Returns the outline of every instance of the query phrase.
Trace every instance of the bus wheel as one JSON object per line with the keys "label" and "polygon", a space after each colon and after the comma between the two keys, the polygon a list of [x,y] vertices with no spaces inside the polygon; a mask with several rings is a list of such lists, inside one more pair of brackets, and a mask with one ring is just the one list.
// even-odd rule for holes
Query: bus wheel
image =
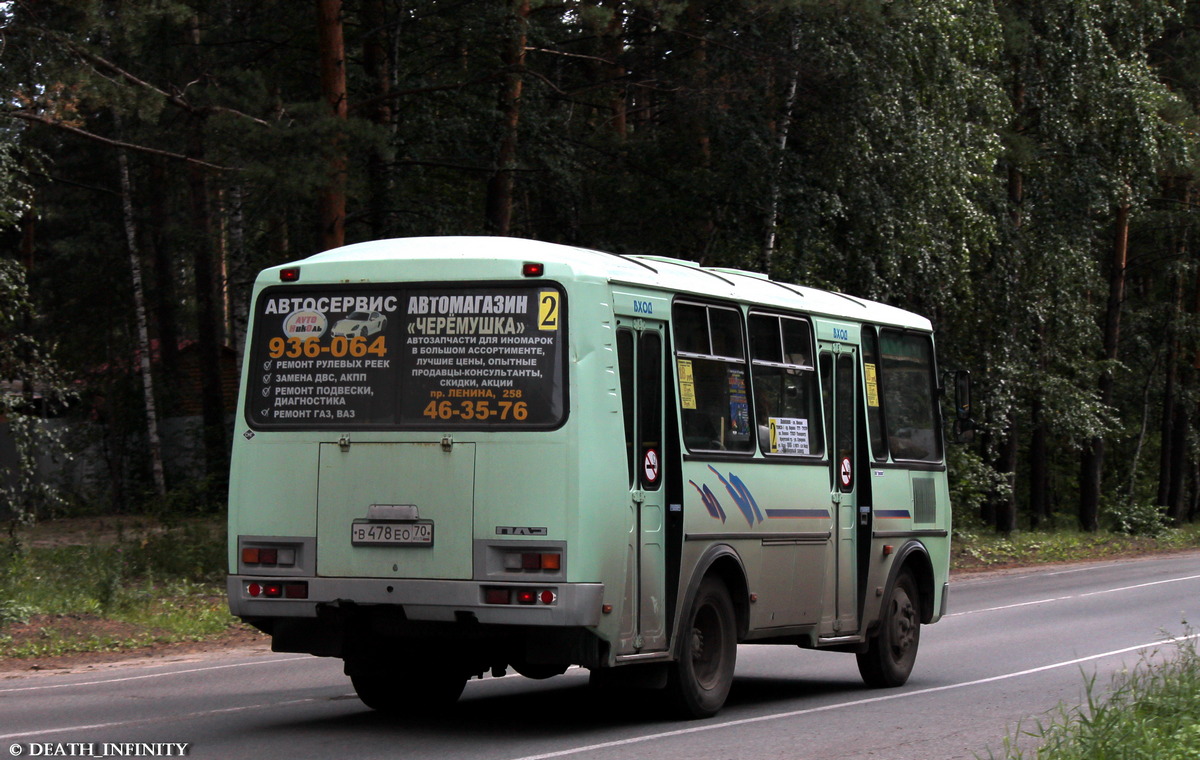
{"label": "bus wheel", "polygon": [[867,685],[874,687],[895,687],[903,685],[908,679],[916,659],[920,635],[920,617],[916,585],[910,573],[904,571],[897,578],[883,606],[877,634],[870,640],[868,650],[857,655],[860,674]]}
{"label": "bus wheel", "polygon": [[673,665],[669,674],[667,687],[675,708],[684,718],[705,718],[716,714],[724,704],[732,685],[737,649],[735,612],[727,587],[719,580],[709,576],[701,584],[680,632],[683,638],[678,660]]}
{"label": "bus wheel", "polygon": [[467,678],[451,669],[411,668],[404,670],[385,668],[355,670],[350,677],[356,693],[365,705],[376,711],[394,714],[413,714],[428,713],[455,703],[463,691]]}

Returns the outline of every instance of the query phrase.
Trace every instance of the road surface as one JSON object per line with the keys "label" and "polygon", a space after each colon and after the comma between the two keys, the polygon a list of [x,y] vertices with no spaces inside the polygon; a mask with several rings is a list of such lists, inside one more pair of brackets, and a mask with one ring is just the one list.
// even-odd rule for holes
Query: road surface
{"label": "road surface", "polygon": [[587,689],[587,671],[575,669],[557,678],[534,682],[515,675],[469,682],[460,703],[445,715],[408,722],[375,714],[358,701],[337,660],[285,654],[213,658],[79,674],[30,676],[0,681],[0,757],[103,755],[178,756],[177,745],[186,743],[190,758],[390,758],[452,760],[617,760],[631,757],[727,760],[731,758],[886,758],[890,759],[972,758],[1001,750],[1004,737],[1047,718],[1060,703],[1080,704],[1088,678],[1104,689],[1112,675],[1145,659],[1171,656],[1174,646],[1165,639],[1190,635],[1200,619],[1200,553],[955,577],[949,617],[925,629],[913,678],[902,689],[869,690],[860,683],[853,656],[768,646],[740,646],[736,679],[726,708],[712,720],[687,722],[666,721],[657,712],[653,693],[612,704]]}

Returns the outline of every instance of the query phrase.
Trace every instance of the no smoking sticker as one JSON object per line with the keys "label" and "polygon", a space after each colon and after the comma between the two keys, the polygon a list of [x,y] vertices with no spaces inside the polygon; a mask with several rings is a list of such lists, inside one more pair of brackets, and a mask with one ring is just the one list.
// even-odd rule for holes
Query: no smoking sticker
{"label": "no smoking sticker", "polygon": [[853,473],[851,461],[849,457],[843,457],[840,462],[839,471],[840,480],[842,487],[847,488],[851,487]]}
{"label": "no smoking sticker", "polygon": [[659,459],[656,449],[647,449],[644,455],[643,468],[645,481],[649,484],[653,484],[657,482],[659,475]]}

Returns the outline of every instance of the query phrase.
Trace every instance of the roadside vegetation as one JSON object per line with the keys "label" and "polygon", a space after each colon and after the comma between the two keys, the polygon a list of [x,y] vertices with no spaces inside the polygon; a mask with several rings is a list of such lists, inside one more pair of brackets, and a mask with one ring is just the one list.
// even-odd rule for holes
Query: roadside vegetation
{"label": "roadside vegetation", "polygon": [[1077,707],[1060,706],[1057,713],[1029,730],[1020,729],[1005,739],[1003,759],[1008,760],[1123,760],[1131,758],[1152,758],[1156,760],[1182,760],[1200,757],[1200,726],[1195,719],[1195,707],[1200,699],[1200,655],[1197,651],[1196,634],[1191,633],[1176,641],[1172,652],[1170,643],[1146,656],[1138,666],[1117,676],[1108,692],[1100,696],[1094,679],[1088,682],[1088,699],[1084,705]]}
{"label": "roadside vegetation", "polygon": [[224,595],[224,530],[211,520],[165,524],[144,520],[91,519],[45,523],[30,529],[12,527],[0,546],[0,662],[49,658],[80,653],[124,651],[188,641],[217,639],[242,626],[227,611]]}
{"label": "roadside vegetation", "polygon": [[[84,653],[128,651],[181,642],[215,642],[241,634],[242,640],[253,637],[250,629],[228,614],[225,598],[225,530],[220,518],[194,518],[164,522],[155,519],[106,517],[46,521],[31,527],[11,526],[0,542],[0,665]],[[1074,531],[1014,533],[1005,537],[985,531],[955,533],[952,566],[958,572],[1059,562],[1080,561],[1200,548],[1200,525],[1137,535],[1116,531],[1089,533]]]}

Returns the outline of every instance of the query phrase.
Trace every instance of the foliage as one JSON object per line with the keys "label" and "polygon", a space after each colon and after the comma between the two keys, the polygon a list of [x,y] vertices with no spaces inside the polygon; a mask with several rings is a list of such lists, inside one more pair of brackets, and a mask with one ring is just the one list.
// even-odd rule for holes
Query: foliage
{"label": "foliage", "polygon": [[[171,527],[142,528],[130,532],[120,529],[110,541],[89,536],[90,543],[29,547],[10,537],[5,555],[0,556],[0,658],[55,655],[69,652],[126,649],[153,643],[210,637],[228,629],[236,621],[229,615],[223,593],[225,546],[223,532],[206,523],[193,522]],[[46,623],[39,638],[5,645],[5,627],[34,620]],[[71,626],[66,623],[79,619],[111,620],[111,626]]]}
{"label": "foliage", "polygon": [[1108,516],[1117,532],[1133,536],[1145,536],[1158,539],[1172,529],[1170,522],[1160,506],[1150,503],[1134,503],[1111,506],[1108,510]]}
{"label": "foliage", "polygon": [[[1197,635],[1189,630],[1186,635],[1168,640],[1174,645],[1146,655],[1135,668],[1116,677],[1110,691],[1105,695],[1098,694],[1094,678],[1087,682],[1088,703],[1079,709],[1060,706],[1058,715],[1047,723],[1038,722],[1037,727],[1005,740],[1005,758],[1033,757],[1048,760],[1150,758],[1176,760],[1196,757],[1200,752],[1200,732],[1192,714],[1200,691],[1200,658],[1196,646]],[[1020,746],[1030,739],[1038,744],[1029,754]]]}
{"label": "foliage", "polygon": [[[0,7],[0,288],[21,260],[32,296],[20,329],[81,381],[80,413],[98,421],[99,489],[80,500],[132,510],[149,484],[142,391],[132,370],[138,358],[116,156],[126,151],[157,360],[158,407],[167,418],[196,413],[188,398],[200,396],[207,425],[191,435],[208,450],[202,463],[168,455],[169,507],[201,511],[220,501],[225,442],[222,392],[188,387],[176,348],[211,338],[237,350],[244,334],[249,286],[257,269],[314,253],[323,235],[314,211],[340,155],[345,157],[347,239],[487,232],[497,204],[511,212],[511,234],[625,252],[653,253],[770,272],[771,276],[883,300],[930,316],[939,332],[940,363],[976,371],[979,437],[953,461],[956,519],[1000,528],[1062,522],[1077,506],[1081,454],[1099,439],[1109,443],[1102,490],[1166,507],[1173,524],[1194,519],[1200,486],[1195,470],[1199,385],[1192,359],[1200,345],[1195,212],[1195,124],[1200,95],[1200,6],[1165,0],[942,0],[583,0],[533,4],[521,23],[507,2],[347,0],[341,14],[349,117],[336,119],[324,99],[316,66],[317,17],[282,0],[235,4],[208,0],[17,2]],[[1129,218],[1128,264],[1113,265],[1119,218]],[[1105,304],[1110,287],[1121,289],[1114,326]],[[509,56],[515,29],[526,35],[522,59]],[[514,100],[503,87],[516,78],[524,87]],[[218,373],[207,353],[204,376]]]}

